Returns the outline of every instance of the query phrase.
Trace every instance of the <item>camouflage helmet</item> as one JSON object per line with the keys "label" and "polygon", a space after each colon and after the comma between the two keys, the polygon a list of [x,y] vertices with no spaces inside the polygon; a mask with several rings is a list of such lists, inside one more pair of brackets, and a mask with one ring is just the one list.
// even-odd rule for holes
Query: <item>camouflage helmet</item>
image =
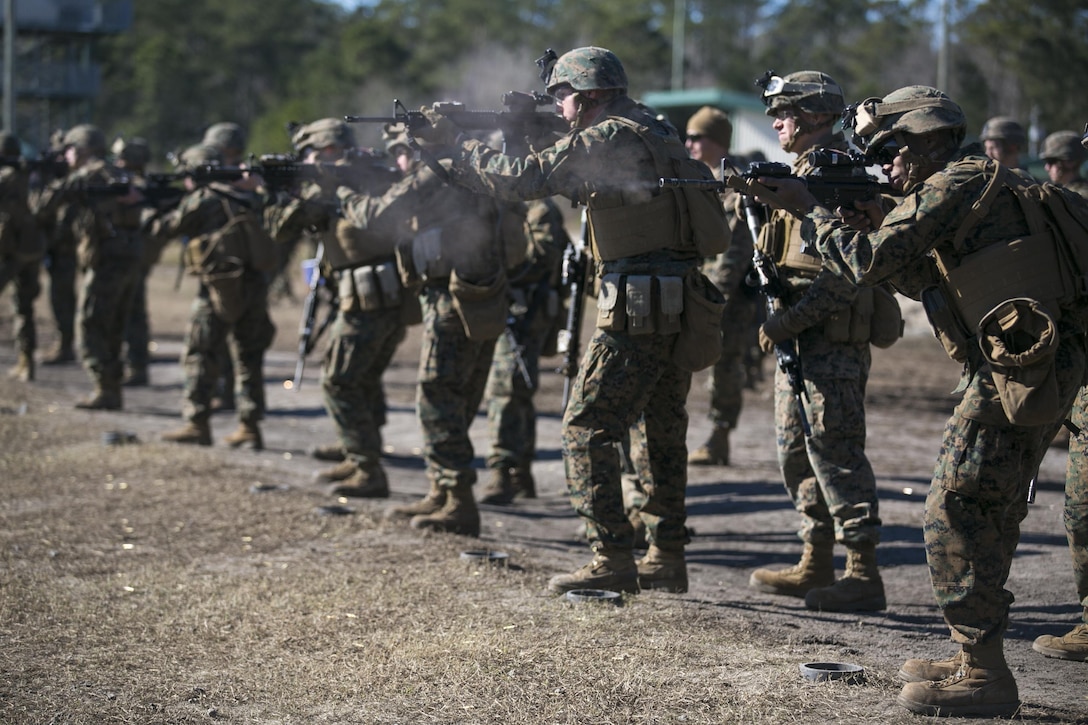
{"label": "camouflage helmet", "polygon": [[112,154],[130,166],[145,167],[150,161],[150,149],[147,140],[141,137],[134,137],[127,140],[119,136],[113,143],[110,150]]}
{"label": "camouflage helmet", "polygon": [[1088,159],[1088,151],[1081,145],[1082,141],[1080,133],[1070,130],[1053,132],[1045,138],[1040,156],[1044,161],[1055,160],[1069,161],[1079,165]]}
{"label": "camouflage helmet", "polygon": [[687,136],[698,135],[706,136],[719,145],[728,150],[731,143],[733,128],[727,114],[719,109],[709,106],[703,106],[687,120],[686,130]]}
{"label": "camouflage helmet", "polygon": [[410,149],[411,145],[408,138],[408,131],[406,126],[400,123],[394,124],[387,123],[383,126],[382,135],[386,150],[391,155],[396,147],[401,146]]}
{"label": "camouflage helmet", "polygon": [[178,158],[177,166],[183,171],[190,170],[196,167],[206,165],[218,165],[222,163],[222,151],[217,147],[203,143],[191,146],[185,149]]}
{"label": "camouflage helmet", "polygon": [[239,124],[229,122],[221,122],[208,127],[204,134],[202,141],[203,145],[213,146],[221,150],[228,149],[236,149],[240,151],[245,149],[247,141],[246,133]]}
{"label": "camouflage helmet", "polygon": [[105,135],[98,127],[88,124],[80,124],[68,130],[64,135],[62,142],[63,147],[74,147],[79,150],[88,151],[94,155],[101,156],[105,154],[107,145]]}
{"label": "camouflage helmet", "polygon": [[986,121],[980,135],[980,140],[984,141],[991,140],[999,140],[1008,142],[1022,147],[1026,141],[1026,134],[1022,125],[1012,118],[1007,116],[996,116]]}
{"label": "camouflage helmet", "polygon": [[844,95],[840,86],[826,73],[809,70],[795,72],[782,77],[776,75],[770,69],[756,83],[763,88],[761,99],[767,107],[766,112],[768,116],[776,115],[781,109],[792,108],[811,113],[840,115],[845,107]]}
{"label": "camouflage helmet", "polygon": [[0,156],[8,158],[19,158],[22,154],[21,144],[18,138],[10,132],[5,131],[0,133]]}
{"label": "camouflage helmet", "polygon": [[853,120],[855,140],[862,149],[877,149],[897,133],[923,134],[946,129],[953,131],[957,145],[965,136],[966,118],[961,108],[942,92],[929,86],[914,85],[898,89],[881,99],[871,98],[857,104]]}
{"label": "camouflage helmet", "polygon": [[571,50],[559,57],[551,68],[546,81],[547,92],[552,93],[558,87],[567,83],[576,91],[619,89],[627,90],[628,84],[627,75],[618,57],[608,49],[592,46],[588,46]]}
{"label": "camouflage helmet", "polygon": [[353,147],[355,143],[354,135],[350,127],[343,120],[333,117],[321,119],[301,126],[293,134],[291,140],[296,150],[300,152],[307,148],[320,149],[332,146],[337,146],[345,149]]}

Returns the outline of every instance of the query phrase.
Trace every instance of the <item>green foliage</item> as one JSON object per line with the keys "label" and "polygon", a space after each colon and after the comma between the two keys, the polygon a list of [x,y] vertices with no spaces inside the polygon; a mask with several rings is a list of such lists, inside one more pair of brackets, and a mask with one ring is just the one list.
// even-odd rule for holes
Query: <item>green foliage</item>
{"label": "green foliage", "polygon": [[[94,120],[111,134],[144,135],[157,154],[196,142],[205,126],[226,119],[249,128],[251,151],[287,150],[285,123],[348,114],[387,114],[395,97],[412,108],[439,99],[460,100],[471,106],[496,108],[502,90],[541,88],[533,62],[548,46],[560,53],[585,44],[611,48],[625,64],[633,96],[671,86],[676,0],[379,0],[347,10],[326,0],[146,0],[135,3],[135,23],[129,32],[103,40],[99,48],[104,81]],[[686,87],[714,86],[754,94],[753,80],[769,67],[784,73],[804,69],[824,70],[841,83],[849,101],[881,95],[905,84],[935,82],[936,52],[929,0],[739,0],[686,0],[683,60]],[[1038,107],[1047,129],[1081,128],[1088,117],[1088,101],[1071,69],[1088,68],[1088,11],[1081,0],[955,0],[958,23],[951,68],[953,93],[972,117],[1010,111],[993,87],[994,68],[1006,69],[1018,88],[1017,99]],[[360,143],[375,143],[363,129],[359,129]]]}

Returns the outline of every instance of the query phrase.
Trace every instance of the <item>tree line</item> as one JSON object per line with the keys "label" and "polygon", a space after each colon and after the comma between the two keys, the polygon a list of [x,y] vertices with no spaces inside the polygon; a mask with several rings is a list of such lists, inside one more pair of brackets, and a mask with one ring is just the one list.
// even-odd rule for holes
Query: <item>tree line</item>
{"label": "tree line", "polygon": [[[948,9],[948,94],[965,108],[973,135],[993,115],[1012,115],[1026,126],[1033,117],[1047,130],[1082,129],[1088,118],[1088,95],[1083,90],[1083,72],[1088,66],[1088,6],[1081,0],[943,0],[803,0],[787,3],[780,0],[489,0],[378,0],[350,8],[322,0],[140,0],[131,30],[102,40],[97,50],[103,69],[103,91],[94,108],[94,121],[110,133],[145,136],[158,156],[197,141],[206,125],[228,119],[248,127],[252,151],[289,151],[286,123],[347,114],[389,114],[395,97],[412,109],[436,100],[458,100],[473,108],[498,108],[503,91],[542,89],[533,60],[550,47],[558,52],[588,44],[612,48],[625,64],[633,95],[671,88],[675,40],[682,37],[682,83],[687,88],[711,86],[756,94],[753,80],[769,68],[784,73],[804,69],[823,70],[836,78],[852,101],[885,94],[907,84],[937,85],[937,7]],[[377,144],[377,128],[358,128],[360,144]]]}

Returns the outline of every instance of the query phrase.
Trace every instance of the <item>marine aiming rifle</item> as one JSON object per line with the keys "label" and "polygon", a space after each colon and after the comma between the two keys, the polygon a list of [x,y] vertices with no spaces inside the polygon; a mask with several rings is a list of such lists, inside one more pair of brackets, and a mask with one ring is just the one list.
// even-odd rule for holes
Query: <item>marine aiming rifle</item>
{"label": "marine aiming rifle", "polygon": [[[433,104],[432,110],[448,119],[460,128],[467,131],[486,130],[500,130],[509,141],[541,138],[550,133],[565,134],[570,128],[569,123],[557,114],[537,111],[538,106],[554,105],[554,99],[549,95],[537,92],[508,91],[502,95],[502,104],[507,110],[466,110],[463,104],[455,102],[441,102]],[[402,124],[407,131],[410,143],[414,143],[413,132],[430,124],[423,111],[409,111],[399,99],[395,99],[393,116],[344,116],[347,123],[369,123]]]}
{"label": "marine aiming rifle", "polygon": [[588,221],[587,212],[583,208],[581,220],[581,240],[571,239],[563,253],[561,284],[568,292],[568,312],[566,326],[558,332],[556,348],[558,353],[563,355],[562,363],[557,372],[564,376],[564,385],[561,409],[565,410],[570,397],[573,379],[577,374],[580,362],[580,348],[585,288],[587,272],[586,243],[588,232]]}
{"label": "marine aiming rifle", "polygon": [[730,187],[745,195],[770,199],[797,217],[804,217],[804,211],[783,203],[768,186],[758,182],[758,178],[779,179],[797,179],[803,182],[820,205],[832,209],[842,206],[852,208],[855,202],[877,198],[884,193],[898,193],[890,185],[880,182],[865,170],[875,162],[862,154],[825,148],[809,151],[808,162],[814,168],[811,173],[801,176],[794,175],[789,165],[777,162],[754,162],[741,174],[723,174],[722,181],[714,180],[662,178],[658,181],[661,187],[695,186],[723,192]]}

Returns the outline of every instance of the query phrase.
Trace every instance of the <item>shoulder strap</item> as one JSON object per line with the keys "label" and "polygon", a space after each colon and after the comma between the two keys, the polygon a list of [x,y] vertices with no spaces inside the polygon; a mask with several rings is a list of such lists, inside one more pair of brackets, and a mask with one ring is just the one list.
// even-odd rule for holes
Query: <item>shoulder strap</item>
{"label": "shoulder strap", "polygon": [[988,214],[994,200],[1010,175],[1008,168],[992,160],[986,163],[982,170],[984,174],[993,166],[994,173],[978,200],[974,203],[957,231],[953,241],[954,248],[958,251],[962,249],[963,242],[969,232]]}

